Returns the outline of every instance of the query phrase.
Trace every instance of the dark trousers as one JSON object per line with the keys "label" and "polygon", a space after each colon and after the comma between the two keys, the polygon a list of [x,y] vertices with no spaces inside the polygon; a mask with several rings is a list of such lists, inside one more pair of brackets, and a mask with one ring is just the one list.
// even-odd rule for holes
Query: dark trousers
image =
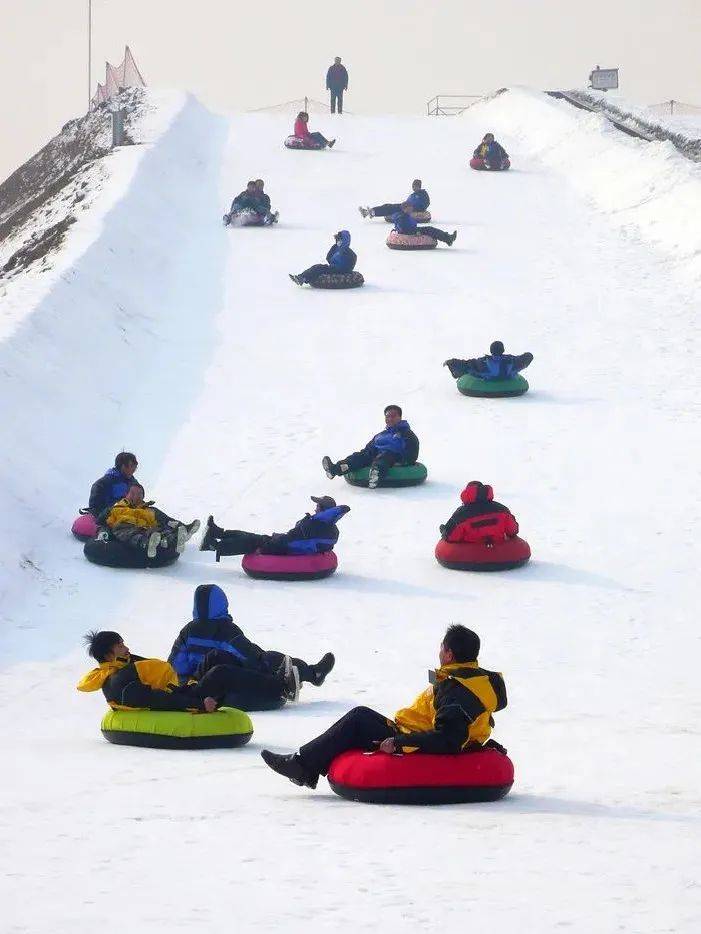
{"label": "dark trousers", "polygon": [[385,217],[390,216],[400,211],[401,207],[401,204],[386,203],[381,205],[373,207],[372,211],[375,217]]}
{"label": "dark trousers", "polygon": [[391,466],[398,462],[400,458],[395,454],[391,452],[378,452],[372,449],[368,450],[364,450],[356,452],[341,460],[347,464],[350,470],[356,470],[360,468],[373,465],[379,468],[380,477],[383,477]]}
{"label": "dark trousers", "polygon": [[372,749],[375,744],[398,733],[396,725],[388,718],[368,707],[360,706],[352,709],[322,734],[300,748],[299,756],[306,770],[314,774],[326,774],[333,759],[345,751],[352,749]]}
{"label": "dark trousers", "polygon": [[323,264],[319,263],[312,266],[300,274],[300,279],[304,282],[310,284],[316,281],[323,274],[333,273],[334,269],[328,264]]}
{"label": "dark trousers", "polygon": [[271,674],[237,665],[219,664],[208,669],[191,689],[202,699],[210,695],[221,704],[225,698],[228,705],[246,709],[260,702],[275,702],[282,697],[283,686],[282,681]]}
{"label": "dark trousers", "polygon": [[437,240],[445,243],[449,243],[451,235],[440,229],[430,226],[421,226],[417,228],[417,234],[427,235],[432,237]]}
{"label": "dark trousers", "polygon": [[328,140],[321,133],[317,131],[318,132],[313,132],[309,134],[310,138],[316,142],[325,146],[328,145]]}
{"label": "dark trousers", "polygon": [[330,105],[332,114],[336,112],[336,107],[337,105],[339,115],[343,112],[343,97],[344,89],[338,89],[330,88]]}
{"label": "dark trousers", "polygon": [[226,530],[223,536],[218,540],[216,551],[218,556],[228,556],[250,554],[258,550],[265,554],[284,555],[288,553],[286,540],[284,535],[274,536],[254,533],[238,530]]}

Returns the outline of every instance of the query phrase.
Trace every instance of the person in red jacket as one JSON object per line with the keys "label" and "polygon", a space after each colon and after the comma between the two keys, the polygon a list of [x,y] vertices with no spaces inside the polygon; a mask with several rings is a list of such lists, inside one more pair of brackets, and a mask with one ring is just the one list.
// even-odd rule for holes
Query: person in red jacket
{"label": "person in red jacket", "polygon": [[476,543],[490,540],[494,542],[515,537],[519,530],[518,522],[507,507],[493,499],[493,488],[478,481],[470,481],[461,494],[462,505],[453,514],[446,524],[440,526],[442,540],[453,543],[465,542]]}
{"label": "person in red jacket", "polygon": [[332,148],[335,143],[336,139],[328,140],[319,132],[310,133],[308,128],[309,114],[306,112],[299,112],[294,125],[294,135],[307,143],[313,142],[321,146],[321,148],[327,147]]}

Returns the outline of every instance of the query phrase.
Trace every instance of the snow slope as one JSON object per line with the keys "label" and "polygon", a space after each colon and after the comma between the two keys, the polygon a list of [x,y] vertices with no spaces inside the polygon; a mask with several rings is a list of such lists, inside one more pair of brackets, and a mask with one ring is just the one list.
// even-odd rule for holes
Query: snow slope
{"label": "snow slope", "polygon": [[[268,115],[233,116],[226,121],[189,99],[138,167],[90,245],[0,348],[0,372],[11,418],[2,421],[8,541],[2,553],[2,702],[5,758],[0,816],[2,899],[12,932],[60,932],[99,926],[102,932],[193,930],[433,931],[449,925],[532,931],[693,932],[698,927],[699,636],[690,614],[697,565],[698,377],[695,365],[695,261],[653,248],[645,223],[621,225],[613,195],[645,155],[595,121],[520,90],[451,120],[347,117],[324,123],[340,140],[331,153],[294,153],[281,148],[288,121]],[[446,624],[458,619],[482,634],[482,664],[504,671],[511,700],[495,731],[517,764],[514,792],[499,804],[425,809],[364,807],[341,801],[326,788],[302,792],[264,768],[260,748],[292,749],[358,702],[391,713],[422,689]],[[201,581],[225,586],[236,619],[258,642],[312,659],[333,648],[339,663],[321,691],[306,687],[296,708],[256,716],[253,741],[245,750],[182,754],[107,746],[99,736],[102,697],[78,695],[73,685],[88,666],[78,641],[88,627],[117,628],[140,654],[165,655]],[[88,566],[66,530],[91,481],[122,446],[138,452],[140,477],[164,508],[188,519],[210,513],[232,527],[284,530],[311,506],[308,495],[329,492],[352,507],[342,522],[337,576],[314,584],[273,584],[245,579],[235,558],[217,563],[191,546],[178,564],[159,573],[123,574]],[[486,480],[517,515],[535,557],[521,572],[485,576],[445,571],[432,558],[438,526],[453,509],[464,482]],[[420,437],[430,482],[418,489],[369,492],[326,480],[318,464],[323,453],[341,456],[379,430],[383,405],[397,401]],[[384,248],[387,224],[360,220],[356,206],[401,197],[417,174],[430,190],[435,223],[460,233],[454,248],[399,255]],[[515,400],[471,400],[458,395],[442,360],[481,352],[497,337],[515,352],[534,351],[530,394]],[[333,232],[350,228],[367,287],[347,294],[299,290],[286,277],[324,255]],[[282,222],[272,229],[223,230],[218,218],[247,177],[264,177]],[[497,130],[516,167],[500,177],[466,170],[467,157],[487,128]],[[572,135],[604,153],[596,175],[573,157]]]}

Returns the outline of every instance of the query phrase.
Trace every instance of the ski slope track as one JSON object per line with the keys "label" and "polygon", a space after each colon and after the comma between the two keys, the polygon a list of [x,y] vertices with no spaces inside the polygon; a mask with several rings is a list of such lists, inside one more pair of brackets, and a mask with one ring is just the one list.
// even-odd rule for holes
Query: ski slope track
{"label": "ski slope track", "polygon": [[[332,152],[298,153],[281,146],[291,124],[286,115],[218,115],[183,95],[151,143],[108,156],[102,191],[72,227],[54,270],[14,277],[3,299],[13,320],[0,347],[3,520],[0,639],[3,768],[0,810],[0,893],[7,934],[146,931],[431,931],[455,929],[693,934],[699,925],[699,631],[692,613],[698,565],[698,228],[701,170],[666,145],[623,138],[598,118],[526,90],[513,90],[452,119],[325,117],[313,126],[339,138]],[[357,703],[392,714],[422,690],[446,626],[460,620],[482,635],[482,664],[504,672],[510,700],[493,733],[516,763],[514,791],[498,804],[420,808],[357,806],[333,796],[323,778],[316,793],[294,787],[262,765],[260,748],[291,751]],[[254,717],[255,734],[245,749],[187,753],[109,746],[100,736],[103,696],[77,694],[74,683],[90,666],[79,640],[88,627],[117,629],[138,654],[164,657],[191,610],[193,588],[208,581],[225,587],[236,620],[256,642],[314,660],[333,649],[338,664],[321,690],[305,686],[299,704]],[[237,559],[214,560],[191,543],[177,565],[159,571],[122,573],[89,565],[67,530],[91,483],[122,448],[137,451],[140,479],[162,507],[186,520],[210,514],[229,527],[284,531],[325,492],[352,506],[340,527],[339,572],[324,582],[277,584],[246,579]],[[534,559],[518,572],[482,575],[444,570],[432,556],[439,529],[469,479],[488,481],[517,517]],[[379,429],[388,402],[398,402],[419,436],[430,479],[423,487],[372,492],[325,479],[319,459],[349,453]],[[456,245],[423,254],[389,252],[383,221],[361,221],[356,206],[402,198],[417,175],[430,191],[434,224],[459,233]],[[475,400],[460,396],[442,360],[484,353],[495,338],[516,354],[531,349],[530,393],[516,400]],[[340,294],[298,288],[286,276],[324,257],[334,232],[349,228],[367,287]],[[263,177],[281,220],[273,229],[223,229],[220,219],[235,194],[253,177]],[[485,131],[494,130],[512,156],[514,170],[500,175],[469,171],[467,159]]]}

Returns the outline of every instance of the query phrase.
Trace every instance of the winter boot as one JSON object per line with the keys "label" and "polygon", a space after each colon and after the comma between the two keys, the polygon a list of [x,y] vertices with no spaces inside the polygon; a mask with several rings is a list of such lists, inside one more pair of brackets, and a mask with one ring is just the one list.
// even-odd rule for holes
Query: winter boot
{"label": "winter boot", "polygon": [[190,523],[185,525],[186,533],[186,542],[199,530],[200,526],[200,521],[196,519]]}
{"label": "winter boot", "polygon": [[331,149],[335,145],[336,139],[334,138],[328,142],[328,148]]}
{"label": "winter boot", "polygon": [[318,687],[322,685],[330,671],[332,670],[335,664],[335,656],[331,653],[326,653],[317,663],[311,666],[313,676],[311,683]]}
{"label": "winter boot", "polygon": [[303,287],[304,283],[299,275],[289,274],[290,279],[298,285]]}
{"label": "winter boot", "polygon": [[283,661],[275,673],[277,677],[281,680],[283,687],[283,695],[287,701],[296,702],[299,698],[300,684],[299,670],[291,664],[291,660],[289,656],[284,656]]}
{"label": "winter boot", "polygon": [[324,456],[322,459],[322,466],[328,478],[331,479],[339,475],[339,470],[337,465],[332,462],[330,456]]}
{"label": "winter boot", "polygon": [[370,489],[374,489],[378,486],[380,479],[380,471],[378,465],[372,465],[369,470],[368,479],[368,486]]}
{"label": "winter boot", "polygon": [[155,558],[157,549],[161,541],[161,535],[160,531],[154,531],[149,536],[146,543],[146,549],[147,557],[151,559]]}
{"label": "winter boot", "polygon": [[177,528],[176,537],[176,550],[178,554],[182,554],[184,550],[187,539],[187,527],[181,523]]}
{"label": "winter boot", "polygon": [[359,211],[362,217],[366,218],[371,215],[370,209],[366,207],[359,207]]}
{"label": "winter boot", "polygon": [[452,246],[456,239],[457,235],[457,231],[453,231],[449,238],[448,243],[449,246]]}
{"label": "winter boot", "polygon": [[265,763],[274,771],[300,786],[316,789],[318,781],[318,775],[312,775],[305,769],[298,754],[281,755],[262,749],[261,755]]}
{"label": "winter boot", "polygon": [[210,515],[207,520],[205,531],[200,544],[200,550],[205,551],[216,550],[216,539],[223,535],[224,530],[215,524],[212,516]]}

